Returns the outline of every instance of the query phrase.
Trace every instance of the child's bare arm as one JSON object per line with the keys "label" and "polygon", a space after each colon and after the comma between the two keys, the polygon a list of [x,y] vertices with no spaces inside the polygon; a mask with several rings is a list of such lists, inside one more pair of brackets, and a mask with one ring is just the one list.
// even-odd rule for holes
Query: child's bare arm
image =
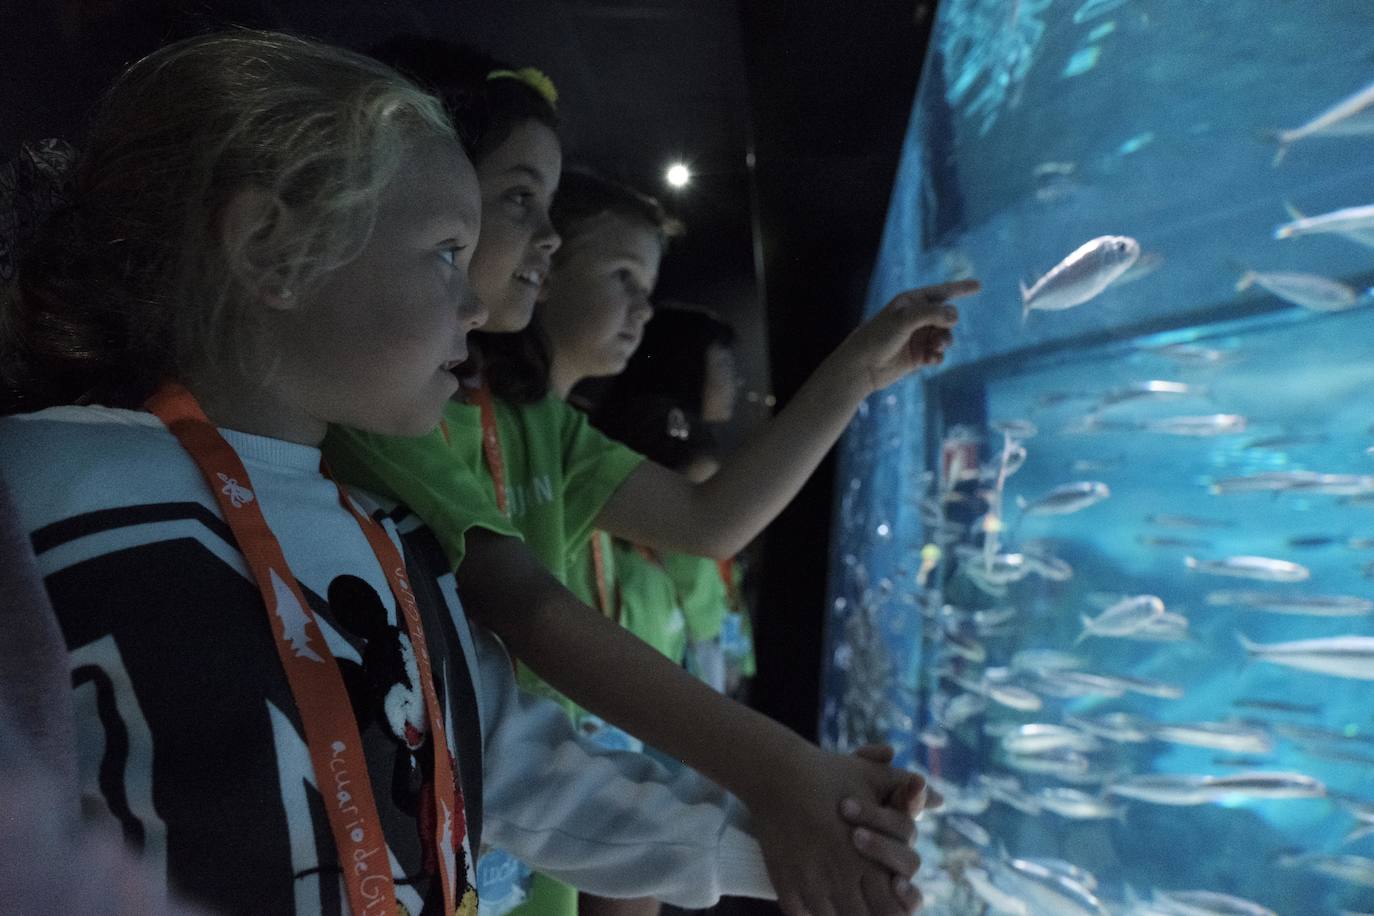
{"label": "child's bare arm", "polygon": [[915,859],[902,859],[889,843],[856,844],[851,827],[840,818],[840,805],[847,799],[857,800],[867,813],[851,819],[882,831],[884,822],[872,813],[883,806],[907,810],[918,778],[870,760],[825,753],[777,723],[718,694],[567,591],[519,541],[473,529],[458,577],[467,612],[502,638],[511,654],[520,658],[550,684],[587,709],[689,765],[736,794],[749,809],[785,913],[877,915],[910,911],[914,892],[901,897],[893,881],[913,879]]}
{"label": "child's bare arm", "polygon": [[863,398],[921,367],[939,362],[958,314],[946,300],[978,291],[978,282],[970,280],[913,290],[896,297],[883,311],[852,333],[816,370],[785,409],[724,462],[719,472],[706,482],[695,485],[677,473],[647,461],[628,476],[599,513],[596,525],[621,538],[655,548],[721,558],[735,555],[789,503],[844,430]]}

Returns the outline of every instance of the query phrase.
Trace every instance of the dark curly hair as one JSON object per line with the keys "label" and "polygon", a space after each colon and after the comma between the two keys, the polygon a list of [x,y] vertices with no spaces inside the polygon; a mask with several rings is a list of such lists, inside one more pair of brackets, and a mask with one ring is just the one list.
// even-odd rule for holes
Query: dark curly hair
{"label": "dark curly hair", "polygon": [[[554,106],[545,96],[523,80],[508,78],[488,79],[493,72],[512,70],[509,65],[473,47],[435,38],[403,36],[373,48],[371,53],[443,99],[463,144],[473,162],[478,163],[504,143],[519,125],[535,121],[557,132],[560,123]],[[530,327],[515,333],[475,332],[468,337],[472,358],[459,372],[484,377],[496,396],[511,403],[535,403],[547,395],[551,354],[547,341],[533,321]]]}

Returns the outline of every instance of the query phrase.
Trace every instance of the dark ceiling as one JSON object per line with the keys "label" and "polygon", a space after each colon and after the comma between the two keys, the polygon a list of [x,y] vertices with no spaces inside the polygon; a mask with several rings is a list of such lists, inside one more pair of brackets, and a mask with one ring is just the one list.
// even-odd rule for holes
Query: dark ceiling
{"label": "dark ceiling", "polygon": [[[445,35],[477,44],[517,65],[538,65],[559,86],[567,157],[670,199],[690,230],[664,265],[661,296],[707,303],[737,323],[754,355],[750,388],[787,398],[855,322],[876,247],[924,47],[929,0],[772,0],[628,0],[202,0],[193,4],[145,0],[0,0],[1,87],[0,150],[9,156],[22,139],[76,135],[89,104],[126,62],[173,38],[229,23],[286,29],[362,50],[399,32]],[[758,627],[762,654],[757,696],[763,707],[805,734],[814,734],[831,490],[826,467],[768,535]],[[673,195],[660,181],[667,162],[682,156],[699,176],[688,193]]]}

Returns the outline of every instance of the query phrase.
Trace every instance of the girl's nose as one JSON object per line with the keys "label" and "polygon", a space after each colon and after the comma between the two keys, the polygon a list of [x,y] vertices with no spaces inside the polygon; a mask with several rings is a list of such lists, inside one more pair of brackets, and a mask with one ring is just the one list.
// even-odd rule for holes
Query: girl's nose
{"label": "girl's nose", "polygon": [[546,212],[541,225],[535,235],[535,246],[551,257],[561,246],[562,239],[551,222]]}
{"label": "girl's nose", "polygon": [[465,332],[470,332],[484,325],[489,317],[489,311],[486,305],[474,291],[469,289],[461,300],[458,312],[460,322]]}

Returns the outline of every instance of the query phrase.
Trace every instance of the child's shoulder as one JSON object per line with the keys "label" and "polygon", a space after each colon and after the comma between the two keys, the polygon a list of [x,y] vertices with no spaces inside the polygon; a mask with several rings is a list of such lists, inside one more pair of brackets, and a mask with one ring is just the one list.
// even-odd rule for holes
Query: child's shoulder
{"label": "child's shoulder", "polygon": [[63,518],[87,504],[97,507],[120,502],[122,494],[166,487],[171,476],[167,471],[187,461],[176,441],[155,417],[143,412],[96,407],[69,406],[0,418],[0,470],[30,528]]}

